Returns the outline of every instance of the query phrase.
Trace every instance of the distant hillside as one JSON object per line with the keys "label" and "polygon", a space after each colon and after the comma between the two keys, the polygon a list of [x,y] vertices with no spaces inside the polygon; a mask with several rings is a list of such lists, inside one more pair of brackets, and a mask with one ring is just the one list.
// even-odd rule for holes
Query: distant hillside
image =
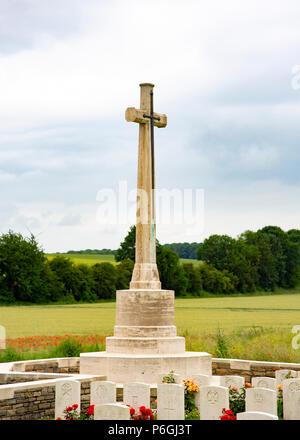
{"label": "distant hillside", "polygon": [[185,242],[183,243],[176,243],[164,244],[163,246],[171,249],[177,253],[180,258],[189,259],[197,259],[197,249],[203,244],[201,243],[195,243],[197,242],[189,243]]}

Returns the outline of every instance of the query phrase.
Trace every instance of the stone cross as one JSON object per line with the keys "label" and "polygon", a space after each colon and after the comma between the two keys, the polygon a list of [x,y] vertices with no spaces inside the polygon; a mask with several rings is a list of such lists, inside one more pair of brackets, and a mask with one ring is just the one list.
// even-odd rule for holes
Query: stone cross
{"label": "stone cross", "polygon": [[128,122],[134,122],[139,123],[139,141],[138,164],[137,197],[136,246],[135,264],[130,285],[130,289],[161,289],[161,285],[156,263],[156,249],[155,196],[154,143],[154,138],[153,127],[166,127],[167,123],[167,119],[166,115],[153,112],[153,89],[154,85],[149,83],[144,83],[140,85],[140,109],[132,108],[127,108],[125,117]]}

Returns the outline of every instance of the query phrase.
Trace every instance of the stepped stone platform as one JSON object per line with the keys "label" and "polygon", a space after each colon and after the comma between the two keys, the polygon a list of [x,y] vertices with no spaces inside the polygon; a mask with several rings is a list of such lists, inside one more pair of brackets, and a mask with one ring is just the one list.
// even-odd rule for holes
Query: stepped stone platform
{"label": "stepped stone platform", "polygon": [[200,373],[211,375],[212,369],[211,355],[203,352],[185,352],[185,338],[177,336],[174,320],[174,291],[158,289],[130,289],[117,291],[116,314],[116,324],[114,328],[114,336],[106,338],[106,352],[84,353],[80,354],[80,374],[103,374],[109,380],[121,383],[132,381],[141,381],[154,384],[159,373],[167,373],[172,370],[185,377]]}

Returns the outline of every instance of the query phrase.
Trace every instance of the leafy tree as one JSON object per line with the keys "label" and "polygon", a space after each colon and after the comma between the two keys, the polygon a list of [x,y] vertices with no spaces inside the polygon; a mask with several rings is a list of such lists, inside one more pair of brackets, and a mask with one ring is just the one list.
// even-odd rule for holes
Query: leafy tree
{"label": "leafy tree", "polygon": [[202,281],[203,289],[206,291],[213,293],[223,293],[225,294],[234,292],[239,280],[237,277],[230,273],[226,270],[221,271],[210,265],[204,264],[199,265],[197,269],[200,275]]}
{"label": "leafy tree", "polygon": [[104,299],[115,298],[117,279],[117,271],[113,264],[106,262],[98,263],[92,266],[92,275],[94,280],[93,293],[100,299]]}
{"label": "leafy tree", "polygon": [[259,259],[259,252],[256,246],[245,243],[243,239],[236,240],[226,235],[213,235],[204,241],[203,245],[199,248],[197,253],[198,259],[204,260],[207,264],[212,266],[221,271],[226,270],[234,275],[238,278],[238,282],[237,289],[242,292],[251,291],[255,290],[256,284],[258,280],[257,267]]}
{"label": "leafy tree", "polygon": [[30,238],[25,238],[20,234],[10,231],[6,234],[2,234],[0,238],[0,289],[1,299],[9,301],[42,302],[49,300],[51,294],[50,277],[45,255],[39,247],[35,237],[31,234]]}
{"label": "leafy tree", "polygon": [[191,294],[196,296],[199,295],[203,288],[203,284],[201,276],[199,270],[195,267],[193,263],[183,263],[182,265],[184,272],[185,275],[188,281],[187,288],[186,286],[186,291]]}
{"label": "leafy tree", "polygon": [[129,231],[123,242],[120,244],[120,248],[118,248],[115,254],[115,259],[118,263],[119,262],[126,259],[130,259],[135,262],[135,254],[136,232],[136,226],[132,226]]}
{"label": "leafy tree", "polygon": [[257,284],[263,289],[267,291],[269,290],[273,291],[278,283],[278,274],[276,268],[276,261],[275,257],[272,252],[271,244],[269,235],[259,231],[257,232],[247,231],[241,235],[241,239],[245,241],[246,244],[254,246],[258,248],[260,255],[257,268],[258,278]]}
{"label": "leafy tree", "polygon": [[163,246],[171,249],[177,253],[180,258],[189,259],[196,259],[197,257],[197,250],[201,244],[202,243],[195,243],[197,242],[189,243],[186,242],[182,243],[176,243],[164,244]]}
{"label": "leafy tree", "polygon": [[175,252],[168,248],[166,248],[161,245],[157,242],[156,250],[157,260],[157,265],[160,277],[160,280],[164,289],[175,290],[175,295],[180,296],[185,294],[188,283],[188,280],[183,269],[182,265],[180,264],[178,255]]}
{"label": "leafy tree", "polygon": [[117,277],[116,286],[117,290],[128,289],[132,275],[133,267],[134,267],[134,263],[133,261],[129,259],[125,259],[118,264],[116,268],[117,272]]}
{"label": "leafy tree", "polygon": [[63,299],[72,302],[75,300],[80,300],[80,294],[81,292],[80,287],[81,279],[80,272],[73,261],[66,257],[62,255],[58,255],[53,258],[49,263],[50,268],[55,275],[56,280],[60,286],[60,296],[56,299]]}

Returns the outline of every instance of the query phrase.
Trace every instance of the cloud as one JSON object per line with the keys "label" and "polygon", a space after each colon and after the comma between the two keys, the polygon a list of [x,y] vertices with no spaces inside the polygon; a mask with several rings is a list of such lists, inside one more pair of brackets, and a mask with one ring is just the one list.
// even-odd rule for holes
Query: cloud
{"label": "cloud", "polygon": [[[231,0],[223,4],[218,1],[202,2],[191,0],[184,5],[178,0],[124,1],[97,2],[91,0],[15,1],[2,0],[0,10],[0,95],[0,229],[12,228],[26,232],[26,227],[33,228],[46,248],[52,251],[92,247],[116,247],[129,225],[98,225],[96,218],[97,207],[96,194],[100,188],[117,188],[119,180],[127,180],[130,190],[136,186],[138,125],[125,122],[124,113],[127,106],[139,106],[139,82],[150,81],[155,83],[155,110],[168,114],[168,128],[155,130],[157,185],[161,188],[205,188],[206,224],[204,235],[216,232],[237,233],[269,223],[277,223],[286,228],[299,226],[299,143],[300,91],[291,87],[292,67],[298,64],[300,38],[298,30],[299,3],[295,1],[243,1]],[[185,228],[158,228],[160,242],[185,241],[199,241],[200,231],[190,238]]]}

